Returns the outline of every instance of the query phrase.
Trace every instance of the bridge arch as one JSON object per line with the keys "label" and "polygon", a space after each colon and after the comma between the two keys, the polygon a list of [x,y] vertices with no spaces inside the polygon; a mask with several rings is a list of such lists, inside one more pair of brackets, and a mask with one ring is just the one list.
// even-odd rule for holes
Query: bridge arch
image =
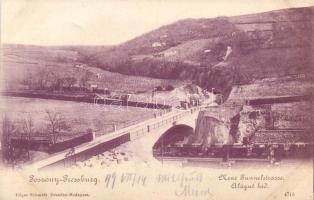
{"label": "bridge arch", "polygon": [[184,139],[189,137],[190,135],[194,134],[194,130],[192,127],[185,124],[179,124],[170,128],[162,134],[153,146],[153,148],[154,150],[162,148],[162,146],[167,146],[171,144],[173,144],[180,141],[184,141]]}

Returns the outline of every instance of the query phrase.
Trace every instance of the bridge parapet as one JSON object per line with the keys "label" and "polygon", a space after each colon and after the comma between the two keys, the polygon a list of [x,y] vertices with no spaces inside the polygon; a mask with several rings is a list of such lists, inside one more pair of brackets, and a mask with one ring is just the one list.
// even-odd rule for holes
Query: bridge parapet
{"label": "bridge parapet", "polygon": [[100,154],[106,151],[116,147],[126,142],[134,140],[147,134],[159,128],[169,126],[173,126],[173,123],[186,116],[190,115],[195,112],[199,111],[199,108],[193,108],[186,110],[174,111],[159,117],[147,120],[142,122],[104,135],[96,138],[92,141],[83,144],[65,151],[53,154],[49,157],[42,160],[33,162],[24,167],[27,168],[37,169],[37,170],[55,167],[67,167],[73,165],[77,161],[81,161],[86,160],[95,155]]}

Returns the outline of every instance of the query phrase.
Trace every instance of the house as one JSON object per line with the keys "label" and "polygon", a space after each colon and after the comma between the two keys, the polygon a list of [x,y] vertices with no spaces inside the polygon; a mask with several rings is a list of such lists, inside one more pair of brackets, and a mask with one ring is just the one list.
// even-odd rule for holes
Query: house
{"label": "house", "polygon": [[162,46],[162,43],[158,42],[153,42],[151,46],[154,48],[157,48]]}
{"label": "house", "polygon": [[98,88],[98,85],[96,84],[90,84],[90,88],[88,88],[92,91],[93,91]]}
{"label": "house", "polygon": [[98,80],[99,79],[102,77],[100,73],[97,73],[96,75]]}
{"label": "house", "polygon": [[229,46],[228,45],[225,56],[223,58],[224,61],[227,60],[227,59],[232,52],[232,48]]}
{"label": "house", "polygon": [[91,84],[90,87],[91,89],[96,88],[98,88],[97,84]]}
{"label": "house", "polygon": [[164,53],[156,53],[152,55],[156,58],[160,58],[164,57]]}
{"label": "house", "polygon": [[87,67],[87,65],[85,64],[76,64],[75,67],[78,68],[83,69]]}
{"label": "house", "polygon": [[173,50],[169,51],[164,52],[164,56],[167,57],[175,56],[177,53],[177,51]]}

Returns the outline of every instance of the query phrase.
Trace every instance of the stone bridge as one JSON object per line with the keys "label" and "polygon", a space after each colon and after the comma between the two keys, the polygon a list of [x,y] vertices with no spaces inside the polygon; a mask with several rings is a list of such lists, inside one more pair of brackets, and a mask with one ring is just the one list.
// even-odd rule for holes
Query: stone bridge
{"label": "stone bridge", "polygon": [[40,169],[72,166],[75,162],[87,160],[91,157],[102,153],[111,149],[117,148],[121,145],[126,146],[125,148],[131,150],[140,157],[152,158],[152,148],[154,144],[165,131],[176,124],[185,124],[194,127],[199,108],[192,108],[188,110],[177,110],[140,123],[95,138],[93,141],[85,143],[76,147],[49,156],[49,157],[42,160],[29,163],[24,168]]}

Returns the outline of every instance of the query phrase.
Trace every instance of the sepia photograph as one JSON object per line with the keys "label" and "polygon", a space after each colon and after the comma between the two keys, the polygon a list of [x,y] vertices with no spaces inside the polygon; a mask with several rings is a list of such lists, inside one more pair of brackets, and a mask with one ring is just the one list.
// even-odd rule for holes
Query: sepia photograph
{"label": "sepia photograph", "polygon": [[218,1],[112,0],[1,0],[0,95],[0,200],[23,199],[124,199],[128,200],[139,199],[207,199],[246,199],[269,200],[280,199],[313,200],[314,109],[314,2],[305,0],[254,1],[244,0],[231,1],[223,0]]}

